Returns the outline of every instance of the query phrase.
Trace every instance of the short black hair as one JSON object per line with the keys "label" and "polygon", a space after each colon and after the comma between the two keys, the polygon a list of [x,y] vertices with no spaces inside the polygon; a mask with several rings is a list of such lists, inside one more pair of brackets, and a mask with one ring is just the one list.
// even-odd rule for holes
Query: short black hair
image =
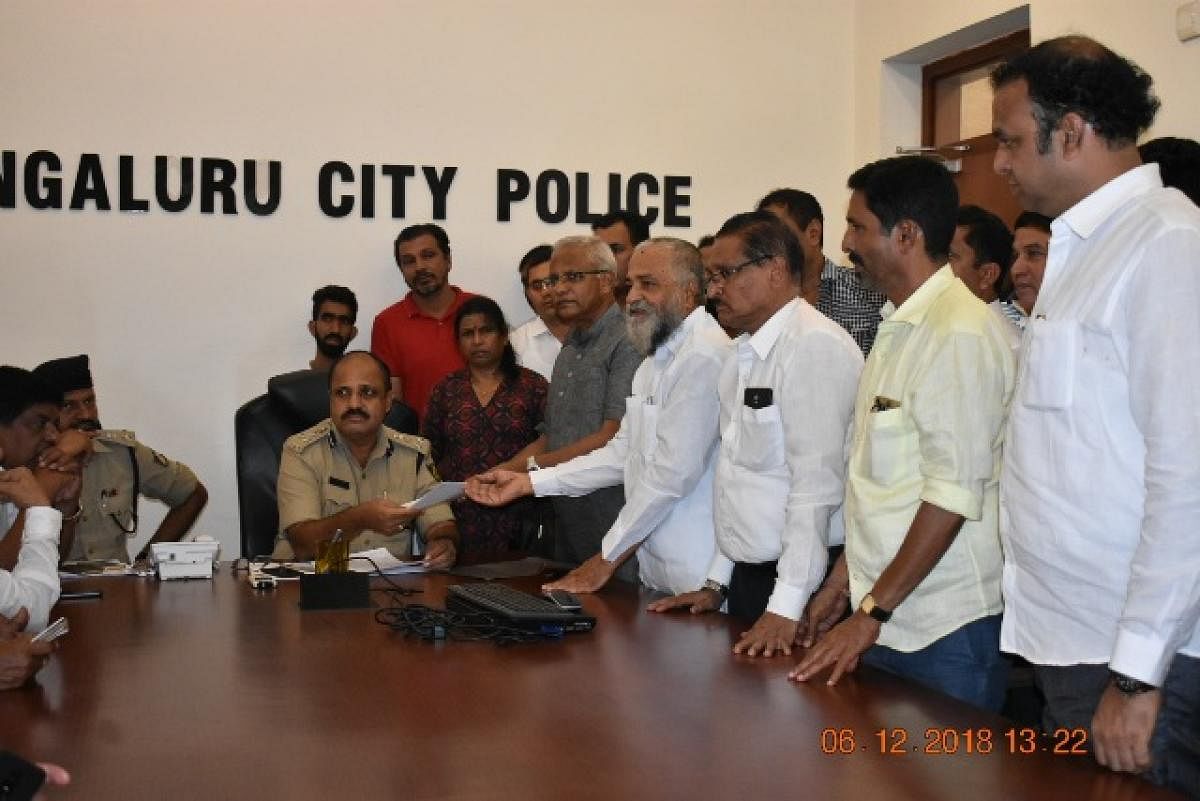
{"label": "short black hair", "polygon": [[1194,204],[1200,206],[1200,142],[1189,139],[1174,137],[1160,137],[1144,143],[1138,148],[1143,162],[1153,162],[1158,164],[1163,185],[1181,190]]}
{"label": "short black hair", "polygon": [[440,226],[433,223],[424,223],[406,227],[400,231],[394,243],[394,255],[398,265],[400,261],[400,244],[412,241],[424,235],[433,236],[443,254],[448,258],[452,255],[447,232]]}
{"label": "short black hair", "polygon": [[518,270],[523,284],[527,282],[527,275],[529,270],[533,267],[549,261],[552,255],[553,247],[548,244],[540,244],[530,249],[521,259],[518,266]]}
{"label": "short black hair", "polygon": [[[467,315],[478,314],[483,315],[486,320],[501,333],[508,337],[509,326],[499,305],[491,298],[477,294],[464,302],[456,314],[454,328],[456,342],[459,336],[462,321]],[[500,365],[501,371],[505,378],[514,379],[519,375],[520,371],[514,349],[510,341],[506,341]]]}
{"label": "short black hair", "polygon": [[1039,154],[1048,152],[1052,134],[1066,113],[1076,113],[1090,124],[1095,133],[1113,146],[1132,145],[1142,133],[1150,127],[1161,103],[1151,90],[1153,79],[1139,67],[1093,39],[1084,36],[1072,35],[1047,40],[1001,64],[990,75],[995,90],[1019,80],[1025,79],[1038,128],[1037,147]]}
{"label": "short black hair", "polygon": [[312,320],[318,320],[321,305],[326,302],[335,302],[349,307],[351,311],[350,317],[352,323],[356,321],[358,307],[358,303],[354,292],[344,286],[334,285],[327,285],[315,291],[312,297]]}
{"label": "short black hair", "polygon": [[956,225],[958,205],[958,192],[951,175],[942,164],[920,156],[900,156],[875,161],[860,168],[851,175],[847,184],[849,190],[862,192],[868,209],[879,220],[884,234],[890,233],[898,222],[907,219],[919,226],[924,236],[926,255],[939,264],[946,259]]}
{"label": "short black hair", "polygon": [[593,221],[591,227],[593,232],[611,227],[618,223],[624,223],[630,235],[631,243],[635,246],[650,238],[649,222],[644,217],[632,211],[617,210],[600,216]]}
{"label": "short black hair", "polygon": [[[771,206],[782,206],[800,231],[804,231],[813,220],[824,222],[823,211],[817,199],[810,193],[792,188],[780,188],[772,191],[760,200],[756,207],[759,210],[765,210]],[[823,227],[822,229],[822,245],[823,243]]]}
{"label": "short black hair", "polygon": [[744,255],[748,258],[760,258],[765,259],[779,256],[784,258],[793,279],[798,282],[802,279],[804,262],[803,251],[795,234],[788,226],[772,213],[765,211],[752,211],[734,215],[725,222],[715,236],[719,238],[727,236],[738,236],[742,242]]}
{"label": "short black hair", "polygon": [[1048,235],[1052,233],[1051,226],[1052,222],[1051,218],[1037,212],[1031,211],[1024,211],[1017,218],[1013,225],[1013,231],[1024,228],[1034,228],[1042,231]]}
{"label": "short black hair", "polygon": [[960,207],[956,221],[957,226],[966,228],[965,240],[975,253],[977,265],[992,262],[1000,266],[1001,278],[1006,273],[1011,260],[1013,237],[1007,226],[997,215],[976,205],[969,204]]}
{"label": "short black hair", "polygon": [[30,371],[14,366],[0,366],[0,425],[11,426],[14,420],[34,405],[45,404],[58,408],[62,400],[62,393],[48,382]]}
{"label": "short black hair", "polygon": [[349,357],[357,355],[365,355],[370,357],[377,365],[383,378],[383,383],[385,391],[391,389],[391,373],[390,368],[382,358],[370,351],[362,350],[354,350],[345,353],[334,361],[329,368],[327,386],[331,391],[333,387],[333,375],[341,362]]}
{"label": "short black hair", "polygon": [[715,241],[715,235],[709,234],[701,237],[698,241],[696,247],[700,249],[713,245]]}

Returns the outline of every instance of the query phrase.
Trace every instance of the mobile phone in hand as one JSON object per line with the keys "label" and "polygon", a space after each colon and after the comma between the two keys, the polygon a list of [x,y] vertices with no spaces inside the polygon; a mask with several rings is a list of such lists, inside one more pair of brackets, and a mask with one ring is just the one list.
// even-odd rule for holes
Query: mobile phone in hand
{"label": "mobile phone in hand", "polygon": [[0,751],[0,788],[4,791],[3,798],[7,801],[30,801],[42,786],[45,780],[45,772],[39,767],[9,752]]}

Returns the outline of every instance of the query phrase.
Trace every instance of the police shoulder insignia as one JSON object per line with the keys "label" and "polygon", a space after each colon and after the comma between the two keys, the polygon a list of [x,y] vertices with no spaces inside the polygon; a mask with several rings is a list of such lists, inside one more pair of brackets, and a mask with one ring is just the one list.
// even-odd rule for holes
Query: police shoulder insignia
{"label": "police shoulder insignia", "polygon": [[398,432],[391,429],[387,429],[387,435],[389,440],[397,444],[416,451],[426,456],[430,455],[430,444],[428,440],[422,437]]}
{"label": "police shoulder insignia", "polygon": [[333,428],[330,419],[326,419],[308,429],[293,435],[286,440],[284,447],[294,452],[299,453],[328,436]]}
{"label": "police shoulder insignia", "polygon": [[112,429],[102,429],[95,434],[97,439],[109,444],[133,447],[137,444],[135,435],[133,431]]}

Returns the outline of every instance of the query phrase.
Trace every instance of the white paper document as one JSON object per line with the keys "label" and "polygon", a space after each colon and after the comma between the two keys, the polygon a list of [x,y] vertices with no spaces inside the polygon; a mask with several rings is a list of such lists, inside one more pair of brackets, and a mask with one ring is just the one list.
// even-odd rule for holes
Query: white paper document
{"label": "white paper document", "polygon": [[416,510],[423,510],[434,505],[459,498],[465,493],[465,482],[441,482],[433,486],[420,497],[402,505],[406,508]]}
{"label": "white paper document", "polygon": [[370,550],[351,553],[349,560],[349,570],[356,572],[371,573],[379,572],[386,575],[394,575],[406,573],[425,573],[426,569],[421,560],[407,561],[399,560],[383,547]]}

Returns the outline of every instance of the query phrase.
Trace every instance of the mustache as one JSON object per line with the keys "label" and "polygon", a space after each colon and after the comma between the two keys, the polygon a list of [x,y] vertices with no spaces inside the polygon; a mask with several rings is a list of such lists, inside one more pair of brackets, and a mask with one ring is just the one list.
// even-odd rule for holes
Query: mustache
{"label": "mustache", "polygon": [[339,345],[345,343],[345,338],[338,334],[334,333],[330,333],[324,337],[324,341],[328,343]]}
{"label": "mustache", "polygon": [[365,411],[358,409],[352,409],[343,413],[340,419],[345,420],[355,418],[363,420],[367,420],[369,416]]}
{"label": "mustache", "polygon": [[847,257],[850,262],[859,267],[863,267],[863,262],[861,257],[855,251],[850,251],[847,253]]}
{"label": "mustache", "polygon": [[101,429],[100,422],[96,419],[88,418],[76,421],[71,427],[81,431],[97,431]]}
{"label": "mustache", "polygon": [[419,281],[425,279],[432,279],[436,277],[430,272],[425,270],[420,270],[414,274],[414,280]]}

